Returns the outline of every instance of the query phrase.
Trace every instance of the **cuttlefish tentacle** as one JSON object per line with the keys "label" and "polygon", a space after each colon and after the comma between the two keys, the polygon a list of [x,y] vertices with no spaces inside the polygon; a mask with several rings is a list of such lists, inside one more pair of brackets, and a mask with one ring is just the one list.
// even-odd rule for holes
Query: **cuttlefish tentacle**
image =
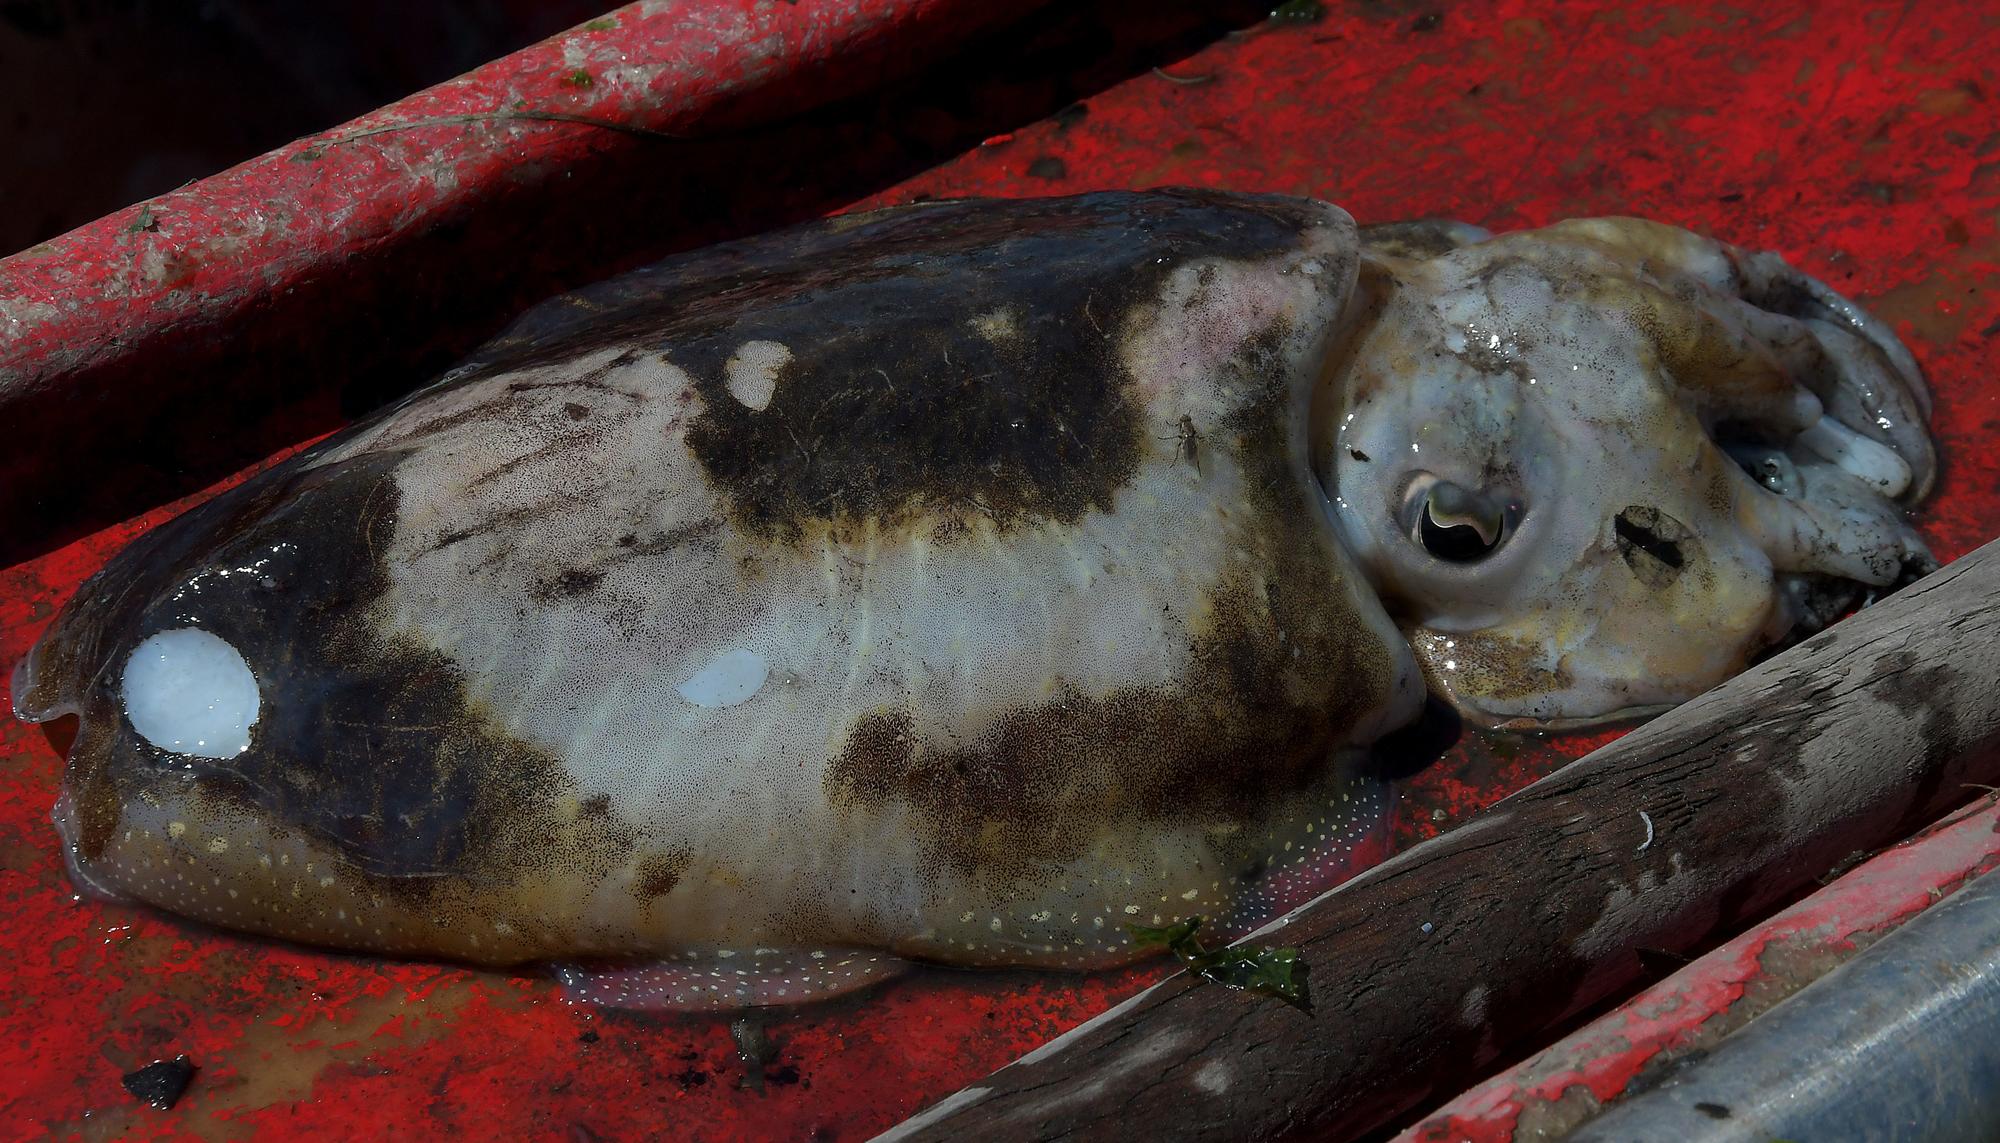
{"label": "cuttlefish tentacle", "polygon": [[1743,499],[1743,518],[1778,572],[1828,574],[1880,589],[1935,568],[1925,546],[1900,512],[1872,491],[1863,480],[1841,465],[1820,461],[1794,464],[1791,469],[1792,487],[1783,492]]}
{"label": "cuttlefish tentacle", "polygon": [[[1929,493],[1936,476],[1935,448],[1926,428],[1932,398],[1909,351],[1880,320],[1772,252],[1754,252],[1655,222],[1628,218],[1572,220],[1550,227],[1545,233],[1563,235],[1639,261],[1640,277],[1657,288],[1646,299],[1662,357],[1679,382],[1723,403],[1753,402],[1737,409],[1770,430],[1814,428],[1822,415],[1852,434],[1889,447],[1903,460],[1903,468],[1885,464],[1880,451],[1853,448],[1826,456],[1908,504]],[[1785,396],[1815,396],[1819,406],[1798,405],[1805,422],[1754,405],[1757,398]],[[1684,359],[1689,352],[1701,354],[1699,363]],[[1866,461],[1849,468],[1844,460]]]}
{"label": "cuttlefish tentacle", "polygon": [[1909,396],[1915,423],[1932,413],[1931,393],[1911,352],[1882,321],[1820,281],[1795,269],[1774,251],[1753,252],[1726,245],[1743,279],[1745,297],[1767,309],[1809,317],[1826,324],[1850,330],[1867,342],[1886,361],[1898,383],[1890,389]]}
{"label": "cuttlefish tentacle", "polygon": [[1682,305],[1655,290],[1633,304],[1662,362],[1678,386],[1696,395],[1708,431],[1730,452],[1751,466],[1763,456],[1788,455],[1799,461],[1822,461],[1868,484],[1880,497],[1917,499],[1927,491],[1936,467],[1926,438],[1906,452],[1896,438],[1866,432],[1872,415],[1856,409],[1861,394],[1887,393],[1897,381],[1865,342],[1844,330],[1762,311],[1739,301],[1709,297]]}
{"label": "cuttlefish tentacle", "polygon": [[1338,429],[1315,453],[1347,513],[1349,543],[1407,626],[1431,687],[1487,725],[1533,725],[1642,714],[1685,699],[1774,646],[1819,628],[1933,565],[1905,510],[1929,490],[1937,465],[1920,416],[1928,401],[1908,356],[1881,325],[1784,261],[1654,222],[1608,217],[1471,241],[1440,228],[1365,230],[1362,302],[1328,408],[1338,409]]}

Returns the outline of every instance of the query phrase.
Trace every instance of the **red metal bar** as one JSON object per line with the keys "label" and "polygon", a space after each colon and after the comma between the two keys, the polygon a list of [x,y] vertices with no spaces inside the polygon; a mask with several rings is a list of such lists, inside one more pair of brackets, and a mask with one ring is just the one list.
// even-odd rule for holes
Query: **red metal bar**
{"label": "red metal bar", "polygon": [[1946,819],[1925,833],[1862,864],[1827,887],[1704,956],[1583,1029],[1458,1096],[1397,1137],[1397,1143],[1510,1143],[1519,1138],[1559,1138],[1611,1101],[1678,1059],[1711,1045],[1976,876],[2000,864],[2000,804],[1990,799]]}

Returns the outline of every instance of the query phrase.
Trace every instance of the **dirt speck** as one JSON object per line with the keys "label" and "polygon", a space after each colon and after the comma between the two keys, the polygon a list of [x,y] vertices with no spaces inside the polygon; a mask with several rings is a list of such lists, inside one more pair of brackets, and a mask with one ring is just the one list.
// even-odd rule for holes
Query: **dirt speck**
{"label": "dirt speck", "polygon": [[169,1060],[157,1060],[122,1076],[122,1086],[136,1098],[160,1110],[169,1110],[176,1104],[191,1082],[198,1069],[184,1053]]}

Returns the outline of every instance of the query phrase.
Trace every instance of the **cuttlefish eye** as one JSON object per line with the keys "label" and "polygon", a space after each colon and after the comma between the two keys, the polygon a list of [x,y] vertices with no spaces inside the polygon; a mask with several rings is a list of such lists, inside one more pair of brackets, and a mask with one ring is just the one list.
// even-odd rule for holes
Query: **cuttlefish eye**
{"label": "cuttlefish eye", "polygon": [[1491,554],[1507,539],[1513,514],[1507,501],[1428,474],[1419,474],[1410,484],[1404,499],[1405,526],[1412,540],[1437,559],[1458,563],[1476,562]]}

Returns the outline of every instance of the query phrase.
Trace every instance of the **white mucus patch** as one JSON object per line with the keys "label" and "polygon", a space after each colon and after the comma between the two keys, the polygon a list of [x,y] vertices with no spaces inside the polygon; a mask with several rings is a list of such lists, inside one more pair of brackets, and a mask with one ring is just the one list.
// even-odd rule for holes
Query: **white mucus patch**
{"label": "white mucus patch", "polygon": [[122,686],[126,714],[134,728],[153,745],[175,753],[220,759],[233,757],[246,750],[261,707],[257,679],[240,653],[226,640],[198,628],[183,628],[159,632],[137,645],[124,667]]}
{"label": "white mucus patch", "polygon": [[741,345],[725,364],[726,383],[729,391],[740,403],[753,410],[762,411],[767,407],[774,393],[779,374],[792,359],[791,350],[783,344],[766,340],[752,340]]}
{"label": "white mucus patch", "polygon": [[723,652],[700,671],[677,687],[678,694],[697,706],[712,708],[731,707],[745,702],[761,689],[769,675],[769,665],[765,658],[753,651],[738,648]]}

